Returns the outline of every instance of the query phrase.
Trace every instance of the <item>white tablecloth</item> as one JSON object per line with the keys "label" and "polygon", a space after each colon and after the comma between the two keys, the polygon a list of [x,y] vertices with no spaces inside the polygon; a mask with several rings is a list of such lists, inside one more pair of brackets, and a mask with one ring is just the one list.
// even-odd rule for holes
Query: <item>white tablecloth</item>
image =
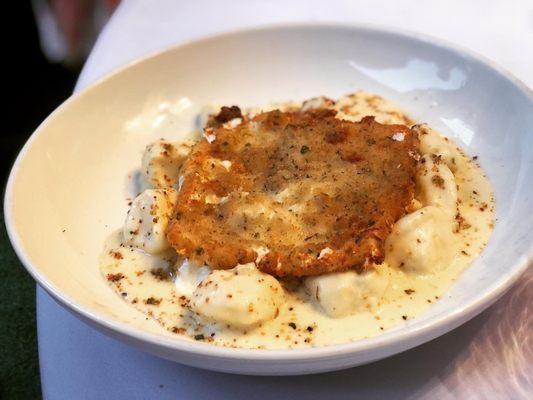
{"label": "white tablecloth", "polygon": [[[533,320],[528,308],[533,300],[533,271],[531,267],[508,294],[481,315],[452,332],[417,348],[380,362],[340,372],[311,376],[282,378],[237,376],[194,369],[151,356],[111,339],[88,327],[58,305],[41,289],[37,289],[37,314],[42,387],[45,399],[225,399],[352,399],[356,398],[369,399],[519,399],[533,398]],[[533,88],[533,2],[525,0],[501,1],[416,1],[412,0],[390,1],[377,0],[327,1],[322,0],[284,1],[251,0],[247,1],[197,0],[189,2],[170,0],[144,1],[131,0],[123,2],[102,33],[79,79],[77,91],[111,70],[137,57],[178,42],[225,30],[283,22],[312,21],[376,24],[421,32],[454,42],[486,56],[511,71],[528,85]]]}

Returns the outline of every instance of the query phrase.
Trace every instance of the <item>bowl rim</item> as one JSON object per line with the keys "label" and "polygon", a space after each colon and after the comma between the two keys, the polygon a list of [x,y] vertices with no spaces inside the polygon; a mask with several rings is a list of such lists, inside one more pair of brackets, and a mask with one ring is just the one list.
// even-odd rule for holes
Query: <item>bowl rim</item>
{"label": "bowl rim", "polygon": [[[45,291],[61,305],[78,317],[82,317],[93,322],[106,333],[113,331],[141,342],[147,342],[151,345],[173,351],[228,360],[229,359],[255,361],[297,361],[335,358],[340,355],[351,355],[381,349],[396,344],[404,344],[401,350],[396,350],[393,354],[406,350],[448,332],[481,312],[506,292],[517,280],[533,261],[533,238],[530,237],[530,246],[526,253],[518,256],[510,272],[493,283],[485,290],[475,295],[473,299],[461,307],[437,315],[424,322],[415,322],[402,331],[393,329],[372,337],[352,342],[308,348],[270,350],[264,349],[229,348],[191,340],[187,338],[161,336],[135,328],[126,323],[112,320],[80,304],[73,298],[60,292],[30,260],[24,249],[23,241],[18,234],[12,211],[13,197],[13,190],[19,169],[34,141],[58,115],[79,99],[122,72],[140,63],[178,49],[211,41],[230,38],[251,33],[284,30],[304,31],[323,30],[340,30],[355,34],[363,32],[394,36],[445,50],[470,61],[478,63],[493,70],[521,92],[525,94],[533,106],[533,91],[511,73],[498,65],[490,59],[457,45],[438,38],[416,32],[370,24],[298,22],[268,24],[251,28],[240,28],[212,34],[164,47],[128,62],[112,70],[72,95],[49,115],[32,134],[18,154],[10,172],[4,194],[4,218],[9,239],[18,257],[28,272]],[[422,342],[416,342],[416,338],[422,338]]]}

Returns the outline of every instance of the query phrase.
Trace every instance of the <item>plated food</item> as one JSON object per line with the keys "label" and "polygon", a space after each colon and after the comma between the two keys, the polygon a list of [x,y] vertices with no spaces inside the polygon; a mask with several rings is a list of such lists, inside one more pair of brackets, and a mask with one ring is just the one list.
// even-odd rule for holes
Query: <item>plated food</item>
{"label": "plated food", "polygon": [[[318,373],[356,366],[396,354],[432,340],[474,317],[504,294],[531,263],[531,171],[532,92],[507,73],[458,48],[422,36],[365,27],[312,25],[271,27],[218,35],[175,47],[136,62],[105,77],[74,96],[47,118],[24,146],[9,176],[4,204],[6,226],[13,247],[30,274],[57,302],[94,328],[136,348],[189,366],[242,374],[281,375]],[[392,264],[388,243],[396,232],[419,232],[429,219],[444,214],[420,212],[400,224],[415,211],[411,210],[395,223],[385,243],[385,260],[366,274],[342,273],[305,278],[275,277],[285,291],[279,316],[262,324],[267,327],[283,326],[290,334],[293,324],[300,331],[307,320],[318,323],[310,343],[298,344],[265,340],[262,346],[279,350],[256,350],[259,330],[249,327],[247,335],[236,334],[234,347],[224,347],[223,334],[205,335],[199,326],[180,328],[179,310],[170,302],[158,300],[179,290],[170,280],[160,280],[177,254],[158,234],[152,245],[166,247],[154,256],[128,243],[118,233],[108,241],[108,250],[121,250],[115,257],[107,251],[108,265],[134,256],[130,274],[124,264],[107,272],[123,274],[140,285],[130,285],[128,280],[112,274],[110,282],[97,266],[104,239],[123,226],[129,202],[146,189],[159,190],[156,182],[178,179],[157,166],[188,159],[159,157],[158,146],[170,142],[172,154],[186,153],[203,136],[194,134],[198,115],[224,120],[216,109],[203,114],[201,107],[217,99],[233,113],[232,105],[263,105],[286,99],[307,98],[326,93],[335,98],[363,87],[392,99],[409,113],[410,120],[396,107],[374,97],[370,102],[388,112],[378,115],[365,100],[351,110],[363,110],[352,118],[357,121],[374,114],[378,123],[417,126],[430,134],[420,137],[419,154],[439,153],[459,186],[460,217],[464,218],[462,233],[453,235],[471,246],[454,261],[446,265],[448,254],[443,245],[430,255],[431,265],[448,266],[438,273],[424,272],[424,263]],[[375,312],[354,312],[354,301],[353,293],[381,271],[393,273],[395,290],[386,290],[377,316],[387,323],[376,325]],[[488,177],[497,202],[494,228],[486,248],[477,256],[476,243],[482,246],[483,213],[483,198],[491,198],[473,184],[479,176],[476,155]],[[343,311],[339,301],[327,303],[326,290],[319,289],[320,303],[312,299],[307,284],[332,282],[343,276],[348,278],[336,283],[335,299],[352,298]],[[180,273],[180,291],[196,291],[198,278],[213,271],[186,263]],[[285,284],[292,280],[305,296],[297,306],[299,325],[286,314],[295,293]],[[142,189],[135,178],[141,170],[143,152],[146,166],[153,161],[149,182]],[[456,169],[453,164],[456,147],[452,140],[471,156]],[[349,315],[332,318],[325,313],[329,303],[334,305],[328,309]],[[423,245],[412,260],[429,259]],[[444,133],[449,141],[429,130],[422,121]],[[443,196],[430,201],[442,205],[454,198]],[[415,200],[429,195],[421,193],[415,177]],[[409,250],[407,246],[393,246],[396,255]],[[115,283],[138,292],[110,289]],[[243,116],[262,111],[241,108]],[[139,238],[136,246],[148,245]],[[281,108],[276,104],[263,112]],[[232,269],[215,271],[223,275]],[[436,302],[430,297],[442,293]],[[341,98],[333,106],[340,109]],[[152,152],[144,152],[151,142]],[[153,231],[161,233],[161,223]]]}
{"label": "plated food", "polygon": [[485,246],[493,226],[494,200],[490,184],[476,162],[451,141],[424,124],[414,122],[392,103],[374,94],[359,92],[334,100],[322,96],[300,103],[293,102],[246,109],[232,105],[206,111],[198,140],[171,142],[163,139],[148,145],[142,158],[142,189],[132,201],[123,229],[108,239],[100,261],[103,277],[122,298],[175,334],[227,347],[278,349],[321,346],[349,342],[378,334],[418,316],[439,299]]}

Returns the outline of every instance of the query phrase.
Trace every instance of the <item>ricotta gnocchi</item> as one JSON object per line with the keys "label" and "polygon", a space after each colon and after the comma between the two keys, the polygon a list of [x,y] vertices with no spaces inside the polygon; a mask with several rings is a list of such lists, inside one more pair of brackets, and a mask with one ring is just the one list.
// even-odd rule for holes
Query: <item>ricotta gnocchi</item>
{"label": "ricotta gnocchi", "polygon": [[[494,200],[490,185],[475,159],[468,156],[450,139],[441,135],[423,123],[413,127],[420,139],[415,198],[408,214],[395,222],[385,244],[385,261],[364,272],[353,270],[303,278],[276,278],[258,270],[255,265],[270,252],[265,246],[257,250],[257,261],[226,270],[213,270],[207,265],[197,265],[179,256],[168,244],[165,233],[181,188],[180,169],[195,145],[195,141],[175,142],[160,140],[148,146],[142,158],[142,173],[147,187],[132,202],[123,228],[107,239],[100,261],[101,272],[111,288],[140,311],[159,322],[162,327],[182,337],[228,347],[271,349],[311,347],[350,342],[375,335],[418,316],[439,299],[482,250],[488,241],[494,222]],[[356,121],[371,114],[380,123],[413,125],[412,121],[388,100],[366,92],[358,92],[335,101],[322,96],[302,103],[295,102],[245,110],[244,117],[272,109],[286,110],[330,108],[337,110],[337,118]],[[244,215],[269,217],[268,212],[257,207],[232,217],[238,219]],[[234,166],[230,161],[223,160],[213,164],[213,168],[225,168],[229,173]],[[277,194],[275,200],[281,203],[293,195],[288,190]],[[229,127],[239,125],[242,115],[223,122]],[[213,197],[205,200],[213,204],[223,204],[225,197]],[[318,258],[327,258],[332,250],[326,247],[320,251]],[[197,119],[205,126],[211,119],[206,113]],[[219,108],[210,107],[208,114],[215,114]],[[402,140],[401,135],[394,135],[391,140]],[[299,212],[295,207],[286,213]]]}

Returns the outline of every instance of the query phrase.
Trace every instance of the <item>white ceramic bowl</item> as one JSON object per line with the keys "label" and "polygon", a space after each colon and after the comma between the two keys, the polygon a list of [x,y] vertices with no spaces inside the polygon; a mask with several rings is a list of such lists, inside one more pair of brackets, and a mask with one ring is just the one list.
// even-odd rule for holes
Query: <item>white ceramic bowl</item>
{"label": "white ceramic bowl", "polygon": [[[505,292],[526,268],[532,256],[533,96],[527,88],[498,68],[463,51],[420,36],[362,27],[309,25],[278,27],[226,34],[172,48],[129,65],[99,81],[67,101],[40,126],[22,150],[12,170],[6,190],[5,213],[9,236],[19,257],[37,282],[61,304],[92,326],[120,340],[160,356],[197,367],[237,373],[282,375],[311,373],[345,368],[384,358],[426,342],[454,328],[481,312]],[[346,344],[311,349],[275,351],[221,348],[172,336],[117,297],[100,276],[97,262],[106,236],[122,225],[126,209],[127,175],[139,167],[142,149],[159,136],[174,139],[184,138],[193,126],[194,116],[201,106],[210,103],[251,105],[323,95],[334,97],[360,89],[375,92],[395,101],[417,120],[425,121],[451,137],[478,158],[493,184],[497,203],[497,224],[486,250],[442,300],[422,316],[376,337]]]}

